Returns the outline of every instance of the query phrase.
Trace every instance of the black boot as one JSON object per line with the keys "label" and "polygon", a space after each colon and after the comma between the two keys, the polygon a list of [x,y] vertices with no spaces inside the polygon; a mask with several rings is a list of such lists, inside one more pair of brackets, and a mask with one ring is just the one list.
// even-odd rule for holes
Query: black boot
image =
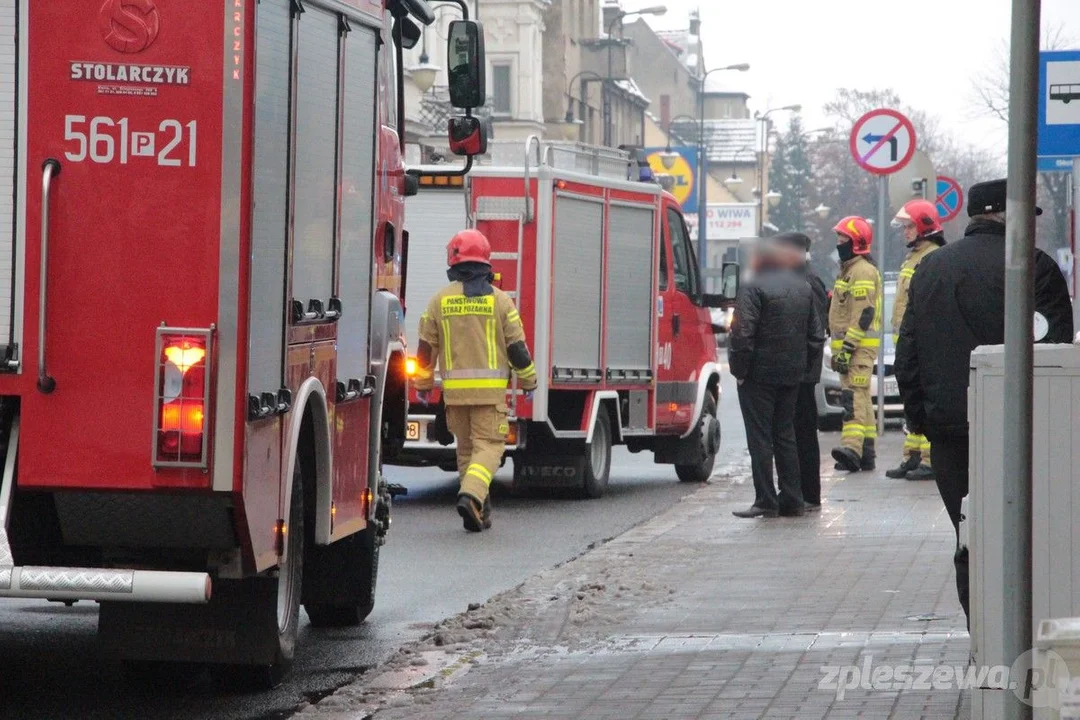
{"label": "black boot", "polygon": [[936,474],[930,465],[921,465],[920,466],[907,473],[906,478],[908,480],[916,481],[931,480],[936,480]]}
{"label": "black boot", "polygon": [[876,453],[875,440],[871,439],[864,439],[863,451],[860,462],[859,471],[873,471],[876,467]]}
{"label": "black boot", "polygon": [[911,472],[918,468],[921,462],[921,454],[917,453],[906,458],[897,468],[891,469],[886,471],[886,477],[894,479],[903,479]]}
{"label": "black boot", "polygon": [[464,494],[458,496],[457,511],[463,520],[463,525],[466,530],[470,532],[478,533],[483,530],[483,525],[482,510],[481,506],[475,499],[468,495]]}
{"label": "black boot", "polygon": [[860,468],[860,457],[855,451],[849,448],[843,446],[832,449],[832,456],[836,461],[838,469],[850,472],[857,472]]}
{"label": "black boot", "polygon": [[491,514],[492,516],[492,505],[490,495],[484,502],[481,515],[483,529],[490,529],[492,526]]}

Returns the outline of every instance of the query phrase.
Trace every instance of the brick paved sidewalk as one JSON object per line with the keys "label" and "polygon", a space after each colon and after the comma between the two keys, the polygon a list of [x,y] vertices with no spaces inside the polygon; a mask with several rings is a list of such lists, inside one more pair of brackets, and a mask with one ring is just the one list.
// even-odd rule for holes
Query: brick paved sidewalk
{"label": "brick paved sidewalk", "polygon": [[[663,514],[567,564],[534,577],[520,587],[442,625],[429,637],[429,646],[454,662],[418,687],[389,694],[372,689],[369,677],[301,713],[301,717],[346,719],[525,718],[602,719],[659,718],[968,718],[969,694],[958,690],[894,689],[905,681],[920,683],[939,665],[962,669],[967,663],[969,643],[952,576],[953,532],[933,483],[886,480],[883,470],[899,456],[899,439],[892,432],[880,448],[880,471],[841,477],[827,465],[824,511],[796,519],[738,520],[730,512],[748,506],[753,494],[743,459],[733,477],[720,477]],[[398,655],[397,667],[424,669],[433,653],[415,647]],[[890,667],[912,665],[910,675],[893,677]],[[823,434],[823,449],[838,439]]]}

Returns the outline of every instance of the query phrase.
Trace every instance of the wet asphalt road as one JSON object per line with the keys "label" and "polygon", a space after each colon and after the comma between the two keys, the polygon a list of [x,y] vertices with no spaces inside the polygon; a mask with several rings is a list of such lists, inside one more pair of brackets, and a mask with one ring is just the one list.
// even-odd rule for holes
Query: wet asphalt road
{"label": "wet asphalt road", "polygon": [[[479,602],[516,585],[537,571],[557,565],[657,514],[695,488],[676,481],[673,468],[653,465],[651,453],[634,455],[617,448],[607,495],[598,501],[537,497],[511,498],[502,486],[496,485],[494,530],[479,536],[465,534],[452,505],[456,492],[456,478],[437,470],[388,468],[389,477],[409,487],[410,495],[395,502],[393,529],[381,559],[377,607],[367,622],[357,628],[313,631],[302,616],[301,641],[293,671],[283,684],[271,692],[236,691],[233,680],[199,667],[181,666],[151,683],[126,682],[118,664],[102,658],[96,643],[97,605],[84,602],[70,608],[40,601],[0,601],[0,718],[185,718],[269,720],[289,717],[299,705],[323,697],[385,659],[401,644],[419,637],[427,624],[465,610],[469,602]],[[733,381],[726,376],[720,410],[725,457],[743,453],[746,444]],[[509,480],[509,466],[499,474],[497,482]]]}

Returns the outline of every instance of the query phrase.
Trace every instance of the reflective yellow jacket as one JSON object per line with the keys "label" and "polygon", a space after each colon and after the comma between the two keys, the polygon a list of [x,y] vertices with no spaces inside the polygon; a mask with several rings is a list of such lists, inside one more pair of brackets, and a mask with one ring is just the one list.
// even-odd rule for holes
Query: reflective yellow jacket
{"label": "reflective yellow jacket", "polygon": [[923,239],[919,239],[903,263],[898,278],[891,322],[891,331],[894,343],[898,342],[899,332],[909,299],[909,289],[911,281],[917,267],[926,256],[940,248],[937,243]]}
{"label": "reflective yellow jacket", "polygon": [[878,269],[869,261],[860,255],[842,264],[840,274],[835,283],[830,304],[829,323],[832,352],[837,353],[846,345],[850,350],[865,349],[876,354],[880,344],[883,311],[882,300],[882,280]]}
{"label": "reflective yellow jacket", "polygon": [[516,372],[525,391],[536,387],[536,370],[530,359],[526,368],[513,369],[508,358],[508,347],[526,341],[521,319],[513,301],[506,293],[494,287],[491,295],[465,297],[462,282],[454,282],[443,289],[432,299],[420,319],[419,339],[431,346],[431,362],[426,368],[418,364],[414,385],[418,391],[430,390],[434,385],[434,369],[437,361],[440,372],[444,400],[447,405],[499,405],[504,403],[511,371]]}

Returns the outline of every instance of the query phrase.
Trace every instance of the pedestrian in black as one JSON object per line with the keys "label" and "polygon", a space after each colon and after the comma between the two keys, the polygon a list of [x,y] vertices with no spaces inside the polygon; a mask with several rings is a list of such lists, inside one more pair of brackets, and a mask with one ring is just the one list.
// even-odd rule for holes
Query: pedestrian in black
{"label": "pedestrian in black", "polygon": [[[954,528],[958,531],[962,498],[968,494],[969,450],[967,405],[970,353],[978,346],[1004,343],[1005,230],[1006,180],[975,184],[969,191],[968,213],[971,218],[964,238],[925,257],[910,284],[909,303],[900,331],[895,360],[895,372],[912,432],[925,434],[931,442],[931,456],[938,488]],[[1034,260],[1035,342],[1068,343],[1073,339],[1073,318],[1067,283],[1055,261],[1037,249]],[[955,557],[958,597],[968,615],[968,555],[958,544]]]}
{"label": "pedestrian in black", "polygon": [[[795,414],[794,425],[801,480],[801,486],[805,508],[810,511],[821,510],[821,468],[816,391],[822,372],[822,353],[820,348],[816,351],[810,347],[809,367],[799,386]],[[828,324],[829,296],[825,283],[811,270],[809,263],[812,240],[804,233],[792,232],[775,236],[776,241],[789,243],[797,254],[793,256],[796,271],[803,275],[812,292],[821,327],[825,330]]]}
{"label": "pedestrian in black", "polygon": [[[754,277],[741,288],[736,303],[732,329],[729,334],[729,362],[732,374],[736,378],[751,460],[755,497],[753,506],[734,515],[746,518],[802,515],[804,511],[794,421],[799,385],[807,375],[813,355],[820,366],[824,335],[811,289],[804,277],[793,269],[795,252],[789,244],[769,239],[760,242],[753,260]],[[778,495],[773,479],[774,456],[780,489]]]}

